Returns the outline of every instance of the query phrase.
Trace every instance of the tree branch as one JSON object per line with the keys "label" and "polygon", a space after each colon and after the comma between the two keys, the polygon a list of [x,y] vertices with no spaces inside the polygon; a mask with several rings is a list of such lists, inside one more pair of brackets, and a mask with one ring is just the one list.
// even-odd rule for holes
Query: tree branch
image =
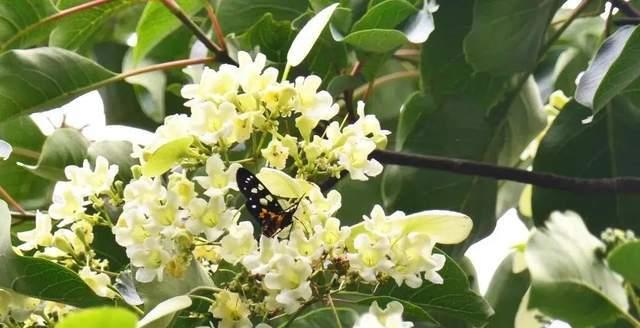
{"label": "tree branch", "polygon": [[174,0],[162,0],[162,2],[168,10],[182,22],[196,37],[200,41],[213,53],[214,53],[217,61],[230,64],[235,64],[235,62],[222,48],[211,41],[206,35],[188,16],[179,6]]}
{"label": "tree branch", "polygon": [[633,6],[633,5],[623,0],[610,0],[610,2],[613,6],[617,8],[628,17],[640,17],[640,11],[634,7]]}
{"label": "tree branch", "polygon": [[588,178],[581,178],[558,175],[550,173],[534,172],[508,167],[499,166],[481,162],[443,157],[412,154],[383,150],[375,150],[370,156],[384,164],[390,164],[443,171],[466,175],[478,176],[500,180],[506,180],[530,184],[540,187],[582,193],[607,193],[611,192],[626,193],[640,193],[640,177]]}

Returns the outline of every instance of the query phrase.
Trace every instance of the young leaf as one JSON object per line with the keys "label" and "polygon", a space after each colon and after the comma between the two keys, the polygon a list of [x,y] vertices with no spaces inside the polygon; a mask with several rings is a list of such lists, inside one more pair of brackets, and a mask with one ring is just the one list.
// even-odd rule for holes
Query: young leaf
{"label": "young leaf", "polygon": [[410,16],[415,14],[419,11],[412,4],[405,0],[385,0],[372,7],[357,21],[353,25],[351,32],[369,29],[393,29]]}
{"label": "young leaf", "polygon": [[55,327],[58,328],[136,328],[137,316],[130,311],[120,308],[115,308],[103,307],[101,308],[89,309],[70,313],[69,315],[64,317]]}
{"label": "young leaf", "polygon": [[275,0],[234,0],[232,1],[220,1],[216,11],[222,29],[225,35],[233,33],[239,34],[246,31],[258,21],[267,13],[271,13],[276,21],[286,20],[291,21],[303,13],[307,10],[307,1]]}
{"label": "young leaf", "polygon": [[638,268],[638,263],[640,263],[640,241],[631,242],[625,243],[613,249],[607,257],[610,268],[622,275],[624,279],[632,283],[638,287],[640,287],[640,271]]}
{"label": "young leaf", "polygon": [[338,4],[337,3],[323,9],[307,22],[294,39],[287,54],[287,65],[294,67],[299,65],[307,56],[322,33],[322,32],[329,21]]}
{"label": "young leaf", "polygon": [[610,102],[612,98],[619,94],[640,76],[640,63],[636,60],[640,51],[640,30],[635,26],[628,25],[620,28],[612,35],[608,38],[598,51],[595,57],[587,70],[580,79],[575,95],[575,99],[581,104],[597,112]]}
{"label": "young leaf", "polygon": [[610,270],[596,252],[604,250],[604,244],[590,233],[579,216],[572,212],[554,212],[544,228],[533,231],[526,248],[525,254],[532,281],[529,305],[554,318],[560,319],[576,326],[594,326],[613,321],[628,310],[628,301],[620,277]]}

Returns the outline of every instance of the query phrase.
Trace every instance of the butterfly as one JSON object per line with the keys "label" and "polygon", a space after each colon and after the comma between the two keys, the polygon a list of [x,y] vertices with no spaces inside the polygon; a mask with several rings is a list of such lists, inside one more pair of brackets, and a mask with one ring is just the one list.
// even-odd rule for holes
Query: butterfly
{"label": "butterfly", "polygon": [[240,191],[247,199],[245,204],[247,209],[258,221],[262,228],[262,234],[268,237],[273,237],[282,230],[293,223],[293,216],[302,198],[299,199],[286,209],[283,209],[279,202],[278,197],[274,196],[258,178],[251,172],[244,168],[238,168],[236,175],[236,180]]}

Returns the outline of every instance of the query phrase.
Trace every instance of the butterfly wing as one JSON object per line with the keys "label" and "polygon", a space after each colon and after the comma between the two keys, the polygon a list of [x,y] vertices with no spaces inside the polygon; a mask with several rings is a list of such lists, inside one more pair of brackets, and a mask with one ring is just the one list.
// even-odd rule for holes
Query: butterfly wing
{"label": "butterfly wing", "polygon": [[245,168],[239,168],[236,174],[236,178],[239,189],[246,198],[246,208],[261,224],[263,234],[269,237],[271,237],[289,224],[291,220],[289,213],[284,211],[277,199],[256,176]]}

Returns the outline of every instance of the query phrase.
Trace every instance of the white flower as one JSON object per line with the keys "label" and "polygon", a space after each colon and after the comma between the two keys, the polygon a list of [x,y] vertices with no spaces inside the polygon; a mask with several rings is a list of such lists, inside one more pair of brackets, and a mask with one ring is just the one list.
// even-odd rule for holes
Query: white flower
{"label": "white flower", "polygon": [[136,244],[140,244],[144,242],[144,240],[150,236],[150,232],[144,226],[149,224],[149,222],[142,210],[137,207],[126,209],[124,209],[112,231],[118,244],[124,247],[128,247]]}
{"label": "white flower", "polygon": [[339,106],[333,103],[333,97],[326,91],[316,92],[322,82],[319,76],[312,75],[305,77],[298,77],[295,81],[295,88],[298,93],[298,101],[294,110],[302,115],[296,118],[296,125],[305,139],[309,139],[312,129],[316,127],[320,120],[328,120],[334,117],[339,112]]}
{"label": "white flower", "polygon": [[369,160],[368,157],[376,148],[376,144],[372,141],[368,139],[354,137],[350,137],[339,151],[338,156],[339,158],[338,163],[348,171],[352,179],[357,180],[366,181],[370,177],[379,175],[382,171],[383,167],[377,160],[373,159]]}
{"label": "white flower", "polygon": [[264,278],[264,283],[267,288],[278,292],[274,300],[284,307],[285,312],[289,313],[293,313],[301,306],[301,302],[310,300],[312,293],[308,279],[310,277],[312,270],[309,264],[305,261],[296,260],[292,257],[287,255],[283,255],[275,259],[272,271],[266,274]]}
{"label": "white flower", "polygon": [[65,226],[75,221],[81,217],[85,210],[84,205],[88,204],[84,197],[83,192],[69,182],[58,182],[55,187],[52,198],[53,203],[49,208],[49,215],[56,220],[62,220],[57,226]]}
{"label": "white flower", "polygon": [[381,206],[376,204],[373,208],[369,216],[363,215],[363,224],[366,230],[375,234],[392,238],[396,237],[398,234],[402,232],[402,227],[392,221],[405,217],[405,213],[401,211],[396,211],[390,215],[387,216]]}
{"label": "white flower", "polygon": [[287,65],[294,67],[300,64],[311,50],[325,27],[328,23],[333,13],[339,4],[337,3],[325,8],[308,21],[300,31],[292,43],[290,49],[287,54]]}
{"label": "white flower", "polygon": [[224,200],[223,196],[219,196],[211,197],[209,201],[199,198],[194,199],[189,205],[190,217],[185,224],[188,230],[192,233],[197,235],[205,232],[208,241],[216,241],[232,223],[237,211],[234,209],[227,209]]}
{"label": "white flower", "polygon": [[276,139],[272,139],[268,145],[263,149],[261,151],[262,156],[266,159],[267,163],[274,168],[282,170],[286,166],[286,162],[289,155],[289,148],[285,147],[280,141]]}
{"label": "white flower", "polygon": [[99,155],[96,159],[95,171],[91,171],[91,166],[88,160],[84,160],[82,167],[74,166],[67,166],[64,171],[66,176],[74,187],[84,191],[86,195],[103,193],[109,190],[118,172],[118,165],[109,165],[108,160]]}
{"label": "white flower", "polygon": [[317,187],[311,189],[307,196],[302,200],[300,205],[303,209],[304,213],[307,214],[312,227],[318,225],[323,225],[325,221],[334,215],[341,207],[341,194],[335,190],[328,191],[326,198],[322,193],[320,188],[316,186]]}
{"label": "white flower", "polygon": [[167,189],[174,194],[177,198],[178,202],[181,207],[187,207],[196,196],[195,184],[191,181],[182,173],[172,173],[169,178]]}
{"label": "white flower", "polygon": [[[1,139],[0,140],[0,159],[5,160],[9,157],[13,150],[12,145],[7,142]],[[0,320],[2,316],[0,311]]]}
{"label": "white flower", "polygon": [[52,225],[50,216],[39,211],[36,211],[35,228],[29,231],[19,232],[16,234],[18,239],[25,242],[17,247],[21,250],[28,251],[36,248],[39,246],[51,246],[53,239],[51,232]]}
{"label": "white flower", "polygon": [[347,256],[350,262],[350,268],[355,271],[366,281],[371,282],[377,282],[377,273],[388,273],[394,264],[387,256],[391,246],[388,238],[384,237],[374,238],[364,233],[358,235],[354,241],[354,247],[357,253],[349,253]]}
{"label": "white flower", "polygon": [[358,135],[362,137],[366,137],[374,142],[378,148],[385,148],[387,141],[387,136],[392,133],[390,131],[381,129],[380,121],[373,115],[365,115],[364,111],[365,105],[363,101],[358,101],[356,110],[359,117],[357,121],[352,124],[347,126],[343,129],[343,133],[347,135]]}
{"label": "white flower", "polygon": [[224,102],[218,105],[212,102],[203,102],[192,106],[192,124],[194,132],[197,134],[199,139],[203,142],[210,145],[215,144],[221,141],[229,144],[235,141],[231,139],[234,131],[234,123],[237,117],[237,113],[234,105],[229,102]]}
{"label": "white flower", "polygon": [[242,260],[242,264],[253,274],[265,274],[271,269],[271,261],[277,254],[283,254],[288,251],[285,245],[283,245],[284,241],[280,241],[276,238],[272,238],[261,235],[260,239],[259,248],[252,253],[246,256]]}
{"label": "white flower", "polygon": [[141,208],[148,212],[150,208],[157,204],[162,200],[166,199],[167,195],[167,191],[162,184],[162,180],[159,178],[152,178],[143,176],[136,180],[132,180],[124,189],[124,193],[125,207],[129,207],[136,206]]}
{"label": "white flower", "polygon": [[115,297],[115,292],[108,287],[112,284],[109,278],[105,273],[97,273],[93,271],[88,266],[84,266],[78,273],[79,277],[99,296],[111,298]]}
{"label": "white flower", "polygon": [[[405,282],[410,288],[417,288],[421,286],[423,281],[421,272],[429,269],[431,278],[442,283],[442,279],[435,271],[441,269],[444,262],[434,262],[431,254],[434,244],[426,234],[411,233],[401,238],[392,245],[391,260],[395,263],[390,275],[400,287]],[[443,257],[441,254],[435,254],[438,256]],[[433,271],[441,263],[440,267]],[[441,260],[436,257],[436,261]]]}
{"label": "white flower", "polygon": [[410,328],[414,326],[413,322],[403,321],[402,317],[403,307],[400,302],[394,301],[389,302],[384,310],[380,309],[380,308],[375,300],[369,308],[369,312],[360,317],[354,325],[353,328]]}
{"label": "white flower", "polygon": [[236,66],[225,64],[220,66],[218,71],[206,67],[202,73],[199,83],[186,85],[181,89],[181,94],[185,99],[194,99],[184,104],[189,107],[203,101],[211,101],[219,103],[231,98],[237,93],[239,84],[237,79],[238,69]]}
{"label": "white flower", "polygon": [[256,55],[255,61],[252,61],[250,55],[244,51],[240,51],[238,54],[239,69],[238,67],[238,78],[242,88],[245,93],[252,94],[260,92],[264,90],[272,84],[276,83],[278,75],[278,70],[272,67],[270,67],[263,71],[266,64],[266,56],[260,53]]}
{"label": "white flower", "polygon": [[221,245],[220,254],[224,260],[232,264],[236,264],[245,256],[252,253],[257,247],[257,243],[253,236],[254,229],[250,222],[245,221],[239,223],[236,225],[231,225],[228,232],[229,232],[220,242]]}
{"label": "white flower", "polygon": [[304,257],[314,260],[318,259],[322,254],[324,249],[323,246],[321,236],[317,234],[312,234],[308,237],[303,229],[294,229],[289,238],[288,245],[289,247],[294,249],[298,254]]}
{"label": "white flower", "polygon": [[206,169],[207,176],[194,178],[202,187],[206,189],[205,194],[208,196],[213,197],[225,194],[229,189],[238,190],[236,179],[236,172],[241,166],[240,164],[234,163],[225,169],[224,163],[218,154],[214,154],[207,160]]}
{"label": "white flower", "polygon": [[320,225],[316,225],[314,228],[315,234],[317,234],[322,241],[323,245],[326,250],[341,251],[344,246],[345,241],[349,236],[351,232],[350,227],[340,227],[341,223],[339,219],[335,218],[329,218],[325,221],[324,226]]}
{"label": "white flower", "polygon": [[171,258],[166,246],[161,242],[159,238],[146,238],[139,247],[131,247],[127,248],[126,252],[133,266],[137,267],[135,277],[137,281],[144,282],[150,282],[157,278],[158,281],[162,281],[165,267]]}
{"label": "white flower", "polygon": [[[161,146],[172,141],[190,136],[193,134],[192,127],[192,122],[190,117],[184,114],[176,114],[165,117],[163,125],[158,127],[153,135],[155,138],[151,143],[144,148],[144,152],[148,153],[152,153]],[[144,157],[140,151],[134,151],[132,157],[140,159],[143,164],[144,162]]]}
{"label": "white flower", "polygon": [[211,306],[210,311],[214,317],[220,319],[220,323],[218,328],[250,328],[253,326],[249,318],[250,312],[248,306],[245,304],[237,293],[226,291],[217,292],[215,299],[215,303]]}

